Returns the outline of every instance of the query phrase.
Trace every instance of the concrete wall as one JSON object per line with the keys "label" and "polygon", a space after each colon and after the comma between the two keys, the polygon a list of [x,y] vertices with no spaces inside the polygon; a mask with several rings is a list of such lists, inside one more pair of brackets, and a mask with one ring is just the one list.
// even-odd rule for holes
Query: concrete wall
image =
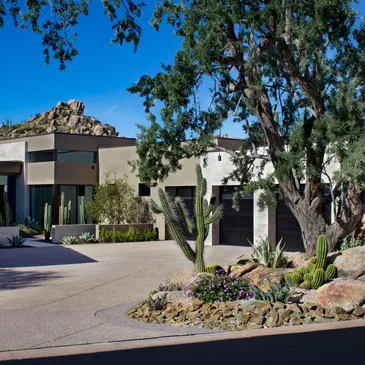
{"label": "concrete wall", "polygon": [[98,182],[98,167],[96,163],[82,163],[60,162],[55,162],[55,174],[54,183],[62,185],[70,184],[75,185],[93,185]]}
{"label": "concrete wall", "polygon": [[14,142],[10,143],[0,144],[0,161],[21,161],[24,163],[23,166],[22,173],[16,176],[16,195],[15,218],[17,223],[23,223],[25,217],[29,215],[29,193],[26,181],[27,173],[26,155],[27,145],[26,141],[22,141],[18,142]]}
{"label": "concrete wall", "polygon": [[18,226],[13,226],[9,227],[0,227],[0,245],[4,245],[5,246],[9,245],[7,238],[11,238],[13,236],[18,236],[20,230]]}
{"label": "concrete wall", "polygon": [[55,180],[55,162],[39,162],[27,164],[27,185],[53,185]]}
{"label": "concrete wall", "polygon": [[[135,173],[132,173],[132,169],[128,162],[137,159],[136,149],[133,145],[132,147],[113,148],[99,149],[99,175],[100,183],[105,182],[105,175],[107,172],[114,171],[117,177],[122,177],[126,176],[129,183],[136,191],[138,195],[138,187],[140,182]],[[182,186],[187,187],[196,185],[196,179],[195,166],[200,163],[200,158],[193,158],[188,160],[186,159],[181,161],[182,165],[182,169],[172,174],[155,188],[151,188],[151,193],[150,198],[158,202],[158,188],[166,189],[164,187]],[[163,215],[156,215],[156,224],[155,224],[159,231],[159,236],[161,240],[165,239],[165,221]]]}
{"label": "concrete wall", "polygon": [[94,224],[90,224],[80,225],[75,224],[71,225],[53,225],[52,228],[52,242],[55,243],[61,243],[62,239],[66,236],[70,236],[79,237],[82,233],[87,232],[91,233],[91,234],[95,235],[96,231],[96,225]]}

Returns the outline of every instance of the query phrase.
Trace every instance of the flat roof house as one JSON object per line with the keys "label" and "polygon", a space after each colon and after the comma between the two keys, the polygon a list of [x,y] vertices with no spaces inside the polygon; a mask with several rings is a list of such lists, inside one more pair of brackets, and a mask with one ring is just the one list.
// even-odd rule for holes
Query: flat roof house
{"label": "flat roof house", "polygon": [[[158,201],[157,193],[159,186],[173,196],[180,196],[185,202],[189,210],[193,213],[196,177],[195,170],[196,164],[201,164],[204,176],[207,180],[207,196],[214,194],[224,206],[224,216],[220,221],[213,224],[206,242],[209,245],[249,245],[248,241],[255,242],[266,235],[274,242],[282,237],[288,249],[301,250],[303,246],[299,225],[294,217],[283,201],[279,200],[276,208],[270,208],[260,211],[257,202],[259,192],[241,199],[239,213],[232,208],[232,196],[236,183],[230,180],[225,187],[221,181],[234,168],[229,154],[213,150],[208,153],[208,163],[205,167],[201,158],[194,158],[182,160],[182,169],[171,175],[157,187],[149,188],[139,181],[128,162],[137,158],[136,149],[136,140],[131,138],[99,136],[78,134],[53,133],[49,134],[10,139],[0,141],[0,200],[3,195],[4,185],[8,185],[8,201],[14,207],[13,218],[17,223],[23,223],[25,217],[29,216],[42,223],[44,204],[48,202],[57,208],[60,204],[60,196],[64,192],[66,201],[71,200],[71,223],[79,223],[79,212],[80,198],[84,196],[86,202],[93,198],[93,185],[98,182],[102,183],[107,172],[114,171],[118,177],[128,176],[128,182],[140,196]],[[170,238],[163,216],[158,214],[156,221],[160,239]],[[219,144],[228,149],[237,151],[240,147],[240,139],[221,138]],[[53,209],[53,223],[58,222],[58,209]],[[268,174],[272,169],[269,163],[265,168]]]}

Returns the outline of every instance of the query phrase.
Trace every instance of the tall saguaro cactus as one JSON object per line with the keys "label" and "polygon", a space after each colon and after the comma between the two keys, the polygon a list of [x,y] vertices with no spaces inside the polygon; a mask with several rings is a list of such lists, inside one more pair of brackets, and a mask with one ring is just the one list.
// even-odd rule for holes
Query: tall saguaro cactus
{"label": "tall saguaro cactus", "polygon": [[[207,188],[207,184],[206,180],[202,175],[202,171],[200,165],[196,165],[196,171],[197,179],[195,201],[195,221],[191,218],[187,209],[183,201],[178,196],[174,199],[160,188],[158,192],[161,206],[159,206],[151,199],[151,208],[154,213],[159,214],[163,214],[170,233],[188,259],[195,264],[195,270],[198,272],[205,272],[204,255],[204,244],[208,234],[210,224],[222,217],[223,209],[223,205],[215,205],[215,198],[212,196],[209,202],[204,198]],[[184,233],[184,228],[187,228],[190,233],[197,232],[197,237],[194,251],[189,244]]]}
{"label": "tall saguaro cactus", "polygon": [[12,222],[12,211],[10,205],[8,201],[8,195],[7,186],[5,186],[5,188],[3,196],[4,214],[4,225],[6,226],[10,226]]}

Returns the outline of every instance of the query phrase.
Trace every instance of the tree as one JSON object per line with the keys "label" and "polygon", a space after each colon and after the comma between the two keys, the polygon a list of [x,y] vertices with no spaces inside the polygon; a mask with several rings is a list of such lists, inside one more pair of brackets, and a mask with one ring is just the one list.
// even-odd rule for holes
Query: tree
{"label": "tree", "polygon": [[[181,166],[180,159],[207,154],[208,149],[225,150],[214,140],[214,135],[231,115],[248,135],[241,152],[229,151],[236,168],[227,178],[235,180],[240,187],[236,192],[236,197],[261,189],[261,205],[272,203],[276,185],[281,196],[296,218],[300,226],[306,251],[314,255],[317,238],[322,234],[327,234],[330,250],[333,250],[339,238],[354,229],[364,213],[365,163],[364,87],[365,75],[365,29],[349,0],[222,0],[181,1],[164,0],[156,8],[151,22],[157,30],[165,17],[183,41],[182,48],[177,52],[173,65],[163,65],[161,72],[154,76],[145,75],[128,90],[143,97],[150,125],[140,127],[137,148],[139,159],[134,164],[142,181],[154,185]],[[337,160],[341,165],[332,177],[327,170],[329,163]],[[333,224],[327,221],[325,211],[333,200]],[[261,175],[267,162],[273,163],[274,172],[268,176]],[[262,160],[259,176],[254,179],[253,161]],[[300,188],[305,176],[306,181],[305,189]],[[200,103],[199,95],[209,100]],[[324,176],[329,177],[329,184],[324,183]]]}
{"label": "tree", "polygon": [[126,178],[117,178],[110,172],[106,174],[104,183],[95,185],[94,199],[87,204],[87,210],[98,223],[113,224],[136,223],[153,223],[154,221],[150,208],[149,202],[135,195],[135,191],[128,183]]}
{"label": "tree", "polygon": [[[79,53],[75,46],[77,34],[74,29],[82,15],[87,16],[91,0],[28,0],[24,3],[19,0],[0,0],[0,28],[4,26],[5,22],[6,16],[10,16],[15,26],[20,29],[30,29],[36,33],[42,34],[45,58],[46,65],[52,56],[59,61],[61,70],[65,69],[66,63],[70,61]],[[121,45],[125,42],[134,44],[135,51],[137,49],[142,31],[141,27],[136,23],[141,14],[141,9],[146,5],[144,1],[122,0],[102,0],[105,15],[109,17],[114,33],[114,37],[111,42],[116,43]]]}

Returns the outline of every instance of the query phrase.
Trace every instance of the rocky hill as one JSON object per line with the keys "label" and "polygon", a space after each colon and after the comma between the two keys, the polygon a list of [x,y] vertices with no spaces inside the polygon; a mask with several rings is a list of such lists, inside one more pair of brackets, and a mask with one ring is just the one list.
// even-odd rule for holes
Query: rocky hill
{"label": "rocky hill", "polygon": [[73,100],[66,102],[59,102],[52,110],[44,112],[33,117],[22,123],[11,125],[0,124],[0,138],[12,138],[33,135],[43,134],[55,132],[60,132],[78,134],[84,134],[102,136],[118,136],[118,133],[114,127],[107,124],[103,124],[98,120],[96,118],[84,115],[85,106],[81,101]]}

